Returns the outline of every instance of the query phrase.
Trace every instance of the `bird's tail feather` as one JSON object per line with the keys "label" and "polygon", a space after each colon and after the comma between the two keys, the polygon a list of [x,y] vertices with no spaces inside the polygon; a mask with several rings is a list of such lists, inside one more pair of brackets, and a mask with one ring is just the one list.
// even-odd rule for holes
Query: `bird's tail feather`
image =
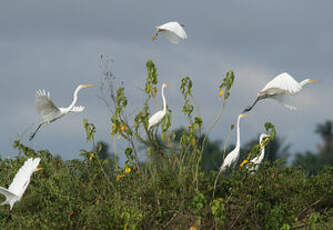
{"label": "bird's tail feather", "polygon": [[39,124],[39,125],[35,131],[33,132],[29,138],[29,141],[31,141],[34,137],[40,128],[41,128],[42,124]]}

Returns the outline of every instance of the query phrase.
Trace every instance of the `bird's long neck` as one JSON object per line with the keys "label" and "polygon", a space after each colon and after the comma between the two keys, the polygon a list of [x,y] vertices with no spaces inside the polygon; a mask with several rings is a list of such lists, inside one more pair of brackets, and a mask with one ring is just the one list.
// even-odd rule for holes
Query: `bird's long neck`
{"label": "bird's long neck", "polygon": [[300,84],[302,87],[311,82],[310,81],[309,79],[306,79],[302,81],[301,80]]}
{"label": "bird's long neck", "polygon": [[261,149],[260,156],[259,154],[259,159],[257,159],[261,162],[264,157],[265,151],[265,146],[261,146],[262,142],[264,138],[262,137],[260,137],[260,141],[259,141]]}
{"label": "bird's long neck", "polygon": [[67,112],[71,111],[75,105],[78,99],[78,92],[79,92],[81,88],[79,85],[79,88],[78,86],[74,92],[73,96],[73,100],[72,102],[66,109]]}
{"label": "bird's long neck", "polygon": [[163,112],[166,113],[166,100],[164,95],[164,91],[165,87],[163,87],[162,90],[162,94],[163,108]]}
{"label": "bird's long neck", "polygon": [[235,149],[238,149],[239,151],[240,147],[240,117],[241,119],[240,115],[237,120],[237,128],[236,132],[237,138],[236,145]]}

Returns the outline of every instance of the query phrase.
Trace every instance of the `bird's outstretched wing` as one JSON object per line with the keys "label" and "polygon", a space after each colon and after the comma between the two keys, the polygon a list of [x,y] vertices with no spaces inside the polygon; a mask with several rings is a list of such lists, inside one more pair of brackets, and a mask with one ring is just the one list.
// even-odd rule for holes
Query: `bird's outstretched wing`
{"label": "bird's outstretched wing", "polygon": [[3,205],[7,203],[7,201],[12,199],[18,196],[7,189],[3,187],[0,186],[0,193],[4,195],[6,197],[6,201],[5,201],[2,203],[0,205]]}
{"label": "bird's outstretched wing", "polygon": [[81,112],[86,108],[83,106],[74,106],[71,111],[72,112]]}
{"label": "bird's outstretched wing", "polygon": [[49,116],[53,114],[58,114],[60,111],[51,100],[50,97],[50,93],[45,91],[46,90],[37,90],[36,95],[35,101],[36,109],[42,116],[42,120],[48,120]]}
{"label": "bird's outstretched wing", "polygon": [[15,176],[11,184],[8,189],[9,191],[18,196],[21,196],[24,192],[30,180],[30,178],[32,174],[37,167],[40,161],[40,158],[34,158],[36,159],[30,158],[29,158],[19,170]]}
{"label": "bird's outstretched wing", "polygon": [[187,35],[183,27],[177,22],[169,22],[162,25],[157,27],[157,28],[161,34],[165,36],[171,43],[178,44],[180,41],[180,39],[187,39]]}
{"label": "bird's outstretched wing", "polygon": [[299,92],[302,88],[300,84],[291,76],[287,73],[281,73],[268,83],[266,85],[260,92],[259,94],[264,92],[274,95],[272,94],[286,93],[292,95],[293,95]]}

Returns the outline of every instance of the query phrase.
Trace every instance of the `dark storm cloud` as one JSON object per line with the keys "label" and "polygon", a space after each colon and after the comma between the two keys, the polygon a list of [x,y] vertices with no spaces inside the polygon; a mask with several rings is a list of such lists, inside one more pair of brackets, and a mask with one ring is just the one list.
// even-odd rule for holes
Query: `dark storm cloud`
{"label": "dark storm cloud", "polygon": [[[11,142],[16,138],[29,135],[33,123],[37,122],[37,115],[33,107],[34,93],[36,89],[43,88],[51,92],[51,96],[57,105],[65,106],[70,103],[74,88],[81,83],[92,83],[98,86],[102,76],[98,66],[100,53],[111,56],[115,61],[112,67],[119,80],[124,81],[130,100],[130,112],[140,108],[143,83],[145,76],[145,61],[151,57],[157,65],[161,82],[171,83],[167,91],[168,104],[174,111],[175,126],[183,124],[184,120],[180,114],[181,110],[178,87],[181,77],[188,75],[194,80],[194,92],[201,106],[202,115],[212,121],[218,109],[217,86],[223,75],[229,68],[236,72],[236,80],[225,115],[213,132],[212,137],[225,139],[227,128],[241,110],[255,98],[255,94],[276,74],[287,71],[298,80],[309,77],[323,82],[307,87],[296,100],[300,104],[297,112],[287,111],[276,103],[262,102],[256,108],[242,124],[242,140],[246,141],[263,131],[263,122],[268,120],[276,124],[279,133],[292,143],[295,150],[313,149],[319,139],[312,134],[316,123],[331,118],[332,110],[327,104],[331,96],[330,87],[333,81],[330,75],[333,49],[331,43],[333,36],[331,25],[333,18],[331,11],[333,4],[329,1],[246,1],[242,0],[228,1],[109,1],[67,1],[63,0],[55,1],[34,0],[30,1],[4,1],[0,9],[0,81],[1,85],[0,102],[3,107],[0,124],[1,129],[0,152],[6,155],[16,153],[11,147]],[[97,87],[80,92],[79,103],[86,106],[86,110],[81,114],[72,114],[42,130],[31,145],[37,148],[46,148],[66,158],[77,157],[80,147],[89,145],[85,143],[81,122],[84,117],[97,124],[99,138],[109,141],[109,115],[103,103],[95,96],[100,92]],[[155,26],[163,23],[169,20],[177,20],[184,24],[190,38],[177,46],[170,44],[161,37],[152,43],[151,38]]]}

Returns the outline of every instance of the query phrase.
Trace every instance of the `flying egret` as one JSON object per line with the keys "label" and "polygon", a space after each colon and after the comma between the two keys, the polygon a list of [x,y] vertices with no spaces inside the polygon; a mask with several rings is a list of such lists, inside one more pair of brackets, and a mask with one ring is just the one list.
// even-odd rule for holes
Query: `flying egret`
{"label": "flying egret", "polygon": [[262,161],[264,158],[265,150],[265,146],[263,146],[264,138],[268,138],[272,135],[268,134],[262,133],[259,138],[259,142],[260,148],[261,149],[260,154],[251,160],[251,161],[253,165],[248,167],[251,171],[254,170],[258,170],[259,166],[259,165]]}
{"label": "flying egret", "polygon": [[247,112],[251,110],[255,105],[257,102],[263,99],[270,98],[277,100],[279,102],[287,108],[291,110],[295,110],[297,108],[296,107],[287,103],[287,96],[291,96],[295,95],[302,90],[303,86],[304,86],[309,83],[318,82],[320,82],[316,80],[306,79],[300,82],[300,83],[295,80],[292,76],[287,73],[281,73],[268,83],[266,85],[258,94],[256,99],[254,103],[243,111],[243,112]]}
{"label": "flying egret", "polygon": [[240,119],[244,117],[247,117],[247,114],[241,114],[238,116],[237,123],[237,128],[236,132],[237,136],[236,146],[235,146],[234,150],[233,150],[228,154],[224,160],[222,165],[220,168],[220,172],[222,172],[226,170],[229,167],[236,161],[238,160],[240,153]]}
{"label": "flying egret", "polygon": [[170,42],[174,44],[178,44],[179,43],[181,39],[187,39],[187,35],[185,31],[184,30],[183,25],[182,25],[177,22],[169,22],[162,25],[156,27],[157,31],[156,32],[152,37],[152,38],[154,41],[157,37],[159,33],[166,37]]}
{"label": "flying egret", "polygon": [[32,134],[28,140],[32,140],[42,125],[48,124],[58,119],[59,119],[65,115],[70,112],[81,112],[86,108],[83,106],[75,106],[76,103],[78,99],[78,93],[81,89],[93,86],[90,84],[82,84],[77,87],[74,92],[73,96],[73,100],[71,104],[66,108],[59,108],[54,104],[50,98],[50,93],[45,91],[46,90],[37,90],[35,99],[36,109],[41,115],[41,119],[37,128]]}
{"label": "flying egret", "polygon": [[162,88],[161,92],[163,104],[163,109],[159,111],[152,115],[149,119],[148,130],[149,130],[153,127],[158,125],[162,120],[166,114],[166,100],[164,94],[164,90],[167,86],[168,88],[168,84],[164,84],[166,83],[162,84]]}
{"label": "flying egret", "polygon": [[8,189],[4,188],[0,186],[0,193],[4,195],[6,198],[6,200],[0,204],[1,205],[9,204],[10,206],[10,211],[15,203],[15,202],[20,201],[22,197],[30,182],[31,175],[35,172],[41,170],[41,168],[37,168],[38,165],[40,161],[40,158],[29,158],[19,170],[15,176],[12,183],[10,185]]}

